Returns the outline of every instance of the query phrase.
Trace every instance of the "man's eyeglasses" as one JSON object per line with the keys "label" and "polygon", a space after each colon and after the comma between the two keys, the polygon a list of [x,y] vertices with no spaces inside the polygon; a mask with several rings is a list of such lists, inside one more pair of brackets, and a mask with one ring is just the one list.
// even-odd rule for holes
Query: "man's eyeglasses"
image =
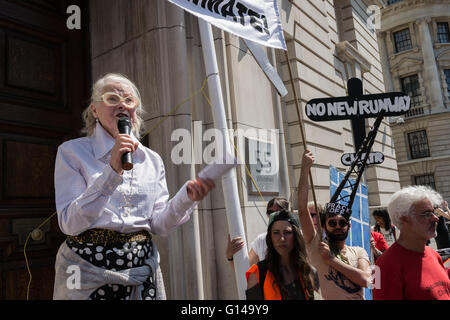
{"label": "man's eyeglasses", "polygon": [[340,219],[342,220],[328,220],[328,222],[327,222],[329,227],[334,228],[339,224],[340,227],[342,228],[348,225],[348,222],[346,220]]}
{"label": "man's eyeglasses", "polygon": [[126,106],[132,108],[136,107],[139,103],[139,99],[133,96],[131,96],[123,97],[115,93],[111,92],[105,92],[101,97],[101,101],[102,101],[108,106],[116,106],[123,102]]}
{"label": "man's eyeglasses", "polygon": [[432,216],[437,217],[439,216],[434,212],[432,211],[428,211],[423,213],[418,213],[419,216],[424,217],[428,219],[432,217]]}

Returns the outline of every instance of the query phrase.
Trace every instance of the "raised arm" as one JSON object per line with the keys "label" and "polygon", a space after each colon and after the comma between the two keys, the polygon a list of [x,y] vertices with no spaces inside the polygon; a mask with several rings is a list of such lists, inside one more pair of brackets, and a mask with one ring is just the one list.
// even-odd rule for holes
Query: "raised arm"
{"label": "raised arm", "polygon": [[447,201],[445,201],[441,204],[444,209],[446,209],[445,211],[440,208],[436,208],[435,210],[438,215],[443,217],[447,219],[450,219],[450,212]]}
{"label": "raised arm", "polygon": [[298,206],[299,218],[305,242],[308,243],[315,237],[316,233],[314,226],[314,224],[307,206],[308,201],[309,175],[310,169],[314,161],[314,157],[311,151],[305,150],[303,155],[302,162],[301,171],[298,188]]}

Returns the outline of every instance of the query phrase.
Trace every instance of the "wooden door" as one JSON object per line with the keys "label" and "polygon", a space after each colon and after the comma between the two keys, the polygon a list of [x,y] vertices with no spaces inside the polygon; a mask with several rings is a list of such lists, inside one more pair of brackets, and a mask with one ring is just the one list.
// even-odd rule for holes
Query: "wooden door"
{"label": "wooden door", "polygon": [[[0,218],[0,289],[1,299],[26,299],[29,277],[23,252],[28,234],[55,211],[54,192],[54,164],[57,148],[63,141],[77,136],[81,126],[81,112],[87,105],[89,97],[90,75],[88,36],[88,11],[87,0],[0,0]],[[42,240],[28,240],[27,252],[32,278],[29,294],[30,299],[52,299],[54,278],[54,263],[57,249],[65,237],[59,230],[56,215],[42,229],[44,236]],[[81,12],[81,29],[68,30],[66,23],[71,14],[66,13],[68,5],[77,5]]]}

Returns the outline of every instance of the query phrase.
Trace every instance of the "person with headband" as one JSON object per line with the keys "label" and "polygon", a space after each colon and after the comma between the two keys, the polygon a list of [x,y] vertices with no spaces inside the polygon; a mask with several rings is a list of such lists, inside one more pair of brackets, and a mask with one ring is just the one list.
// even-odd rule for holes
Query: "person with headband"
{"label": "person with headband", "polygon": [[308,194],[309,182],[308,175],[314,161],[314,156],[309,150],[305,150],[302,160],[302,164],[298,190],[298,195],[299,217],[308,254],[312,265],[317,269],[322,297],[326,300],[359,300],[364,299],[364,293],[363,288],[368,288],[370,281],[371,273],[368,254],[362,247],[345,245],[345,241],[351,226],[350,219],[350,212],[346,206],[336,203],[327,203],[321,216],[321,225],[328,242],[320,241],[320,236],[314,227],[313,221],[308,208]]}
{"label": "person with headband", "polygon": [[293,214],[286,210],[281,210],[273,213],[270,215],[266,238],[267,248],[265,259],[251,266],[246,273],[247,283],[247,289],[246,294],[248,300],[313,300],[315,288],[314,275],[313,269],[308,262],[304,240],[300,232],[298,218]]}
{"label": "person with headband", "polygon": [[[264,258],[267,250],[266,239],[267,232],[265,232],[260,234],[251,242],[250,246],[251,248],[249,252],[249,264],[251,265],[255,264]],[[289,210],[289,201],[282,197],[275,197],[270,200],[267,205],[266,213],[268,217],[274,212],[282,209]],[[244,244],[241,237],[237,237],[230,241],[230,237],[228,234],[228,241],[226,249],[226,254],[227,260],[233,264],[233,258],[234,254],[243,248]],[[319,219],[318,217],[319,215],[316,211],[314,201],[308,202],[308,207],[316,229],[318,228],[317,224]],[[320,213],[322,210],[322,205],[317,203],[317,208]]]}
{"label": "person with headband", "polygon": [[[173,198],[169,199],[164,164],[160,156],[139,142],[143,122],[141,116],[143,111],[142,100],[136,86],[124,76],[119,74],[108,74],[94,83],[90,105],[82,112],[85,125],[82,131],[87,136],[64,142],[58,149],[55,166],[55,199],[59,226],[62,232],[68,236],[58,250],[55,265],[54,299],[130,299],[149,300],[165,298],[158,253],[151,234],[166,235],[189,220],[193,209],[215,186],[212,180],[199,178],[186,182]],[[131,170],[123,170],[121,157],[126,153],[133,153],[133,166]],[[74,285],[68,286],[74,265],[78,268],[80,277]],[[118,127],[119,120],[129,122],[131,133],[120,133]]]}
{"label": "person with headband", "polygon": [[[261,260],[265,258],[267,247],[266,242],[266,238],[267,232],[263,232],[256,237],[250,245],[249,258],[249,265],[255,264]],[[266,212],[267,217],[270,217],[270,214],[276,211],[283,210],[289,210],[289,201],[282,197],[274,197],[267,203]],[[231,240],[228,234],[228,241],[226,249],[226,257],[229,262],[234,266],[233,262],[233,258],[234,254],[243,248],[244,243],[241,237],[236,237]]]}

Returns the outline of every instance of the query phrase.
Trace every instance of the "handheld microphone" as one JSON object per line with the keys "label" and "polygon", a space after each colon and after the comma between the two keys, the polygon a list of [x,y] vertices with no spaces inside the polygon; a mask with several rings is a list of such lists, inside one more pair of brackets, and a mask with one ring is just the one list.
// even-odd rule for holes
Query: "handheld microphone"
{"label": "handheld microphone", "polygon": [[[118,122],[118,130],[120,134],[127,134],[129,135],[131,131],[131,125],[130,120],[126,117],[121,117]],[[121,159],[122,163],[122,168],[127,171],[132,169],[133,167],[132,154],[131,152],[127,152],[122,155]]]}

